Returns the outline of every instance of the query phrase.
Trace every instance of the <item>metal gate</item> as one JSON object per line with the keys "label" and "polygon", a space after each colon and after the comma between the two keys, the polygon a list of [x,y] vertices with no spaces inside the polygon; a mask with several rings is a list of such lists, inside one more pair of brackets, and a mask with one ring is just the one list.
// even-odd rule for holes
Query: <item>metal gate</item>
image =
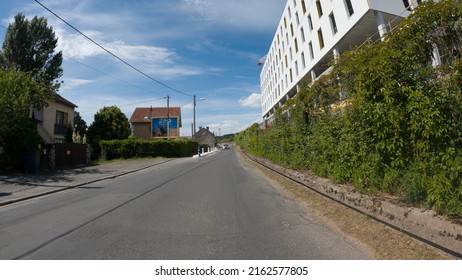
{"label": "metal gate", "polygon": [[54,143],[55,149],[55,166],[56,168],[73,166],[78,165],[83,165],[87,164],[87,144],[71,143]]}

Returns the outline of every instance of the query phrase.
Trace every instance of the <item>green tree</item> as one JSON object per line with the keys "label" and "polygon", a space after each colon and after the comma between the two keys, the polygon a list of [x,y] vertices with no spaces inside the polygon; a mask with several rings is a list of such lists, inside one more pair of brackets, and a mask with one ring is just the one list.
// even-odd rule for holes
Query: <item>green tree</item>
{"label": "green tree", "polygon": [[112,106],[108,107],[104,107],[97,112],[94,117],[94,122],[89,126],[88,131],[88,139],[94,150],[95,155],[93,156],[98,156],[100,152],[99,142],[102,140],[117,140],[128,139],[131,133],[130,125],[128,119],[122,111],[116,106]]}
{"label": "green tree", "polygon": [[43,142],[38,133],[35,125],[29,118],[29,112],[32,107],[39,109],[43,108],[52,97],[49,91],[43,84],[39,84],[32,80],[31,75],[23,72],[11,69],[6,71],[0,70],[0,144],[4,149],[4,153],[0,159],[0,167],[8,167],[13,166],[18,168],[21,166],[22,154],[25,150],[32,149],[37,149],[37,146]]}
{"label": "green tree", "polygon": [[57,46],[58,40],[52,27],[48,25],[47,20],[43,17],[35,17],[31,20],[26,19],[21,12],[14,17],[15,21],[9,25],[3,45],[3,49],[0,53],[0,68],[5,69],[12,68],[32,74],[35,81],[44,83],[54,90],[58,90],[60,83],[56,80],[62,76],[63,70],[61,66],[62,62],[62,52],[54,53]]}
{"label": "green tree", "polygon": [[87,135],[87,129],[88,127],[85,121],[86,120],[83,120],[79,112],[78,111],[74,111],[74,127],[75,131],[81,135],[83,137],[86,133]]}

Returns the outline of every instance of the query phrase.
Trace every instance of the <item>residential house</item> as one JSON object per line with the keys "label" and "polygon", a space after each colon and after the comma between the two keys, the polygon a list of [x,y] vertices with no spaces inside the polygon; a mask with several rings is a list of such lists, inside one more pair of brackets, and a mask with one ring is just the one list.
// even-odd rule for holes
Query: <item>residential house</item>
{"label": "residential house", "polygon": [[35,109],[31,110],[30,117],[37,122],[37,130],[46,144],[64,143],[69,132],[69,125],[72,129],[74,122],[74,110],[78,106],[69,101],[58,94],[54,93],[53,96],[53,100],[49,102],[48,106],[40,110]]}
{"label": "residential house", "polygon": [[137,107],[130,118],[130,122],[132,129],[132,135],[140,139],[150,140],[155,139],[178,138],[180,137],[180,128],[182,127],[181,114],[181,107]]}
{"label": "residential house", "polygon": [[206,145],[210,147],[210,148],[214,148],[215,146],[215,137],[214,133],[210,132],[209,127],[205,127],[207,128],[200,128],[198,132],[197,132],[195,136],[195,140],[200,144],[198,145]]}

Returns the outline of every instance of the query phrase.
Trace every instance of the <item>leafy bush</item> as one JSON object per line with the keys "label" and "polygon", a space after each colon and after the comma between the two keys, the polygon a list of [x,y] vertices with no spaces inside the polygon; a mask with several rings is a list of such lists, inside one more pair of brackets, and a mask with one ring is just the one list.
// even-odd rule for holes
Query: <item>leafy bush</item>
{"label": "leafy bush", "polygon": [[141,157],[186,157],[191,156],[197,153],[198,143],[189,140],[177,139],[168,141],[166,140],[158,140],[150,141],[135,139],[128,139],[126,140],[104,140],[100,141],[101,148],[106,151],[106,159],[126,158]]}
{"label": "leafy bush", "polygon": [[13,167],[19,170],[23,167],[23,153],[28,150],[37,150],[40,144],[43,148],[43,142],[37,130],[36,123],[29,119],[29,113],[32,108],[40,109],[47,106],[47,103],[52,97],[49,90],[45,88],[43,84],[39,84],[34,81],[31,74],[24,73],[13,69],[4,71],[0,69],[0,146],[4,148],[4,153],[0,158],[0,168],[8,168]]}

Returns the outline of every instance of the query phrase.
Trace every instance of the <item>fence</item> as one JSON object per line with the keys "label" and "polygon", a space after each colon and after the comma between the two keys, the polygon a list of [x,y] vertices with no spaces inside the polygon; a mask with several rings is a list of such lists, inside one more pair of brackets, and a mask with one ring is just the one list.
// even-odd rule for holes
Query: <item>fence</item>
{"label": "fence", "polygon": [[57,143],[50,145],[48,145],[41,158],[41,163],[40,165],[41,169],[50,169],[68,167],[79,165],[84,165],[88,163],[87,154],[87,144],[71,143]]}

